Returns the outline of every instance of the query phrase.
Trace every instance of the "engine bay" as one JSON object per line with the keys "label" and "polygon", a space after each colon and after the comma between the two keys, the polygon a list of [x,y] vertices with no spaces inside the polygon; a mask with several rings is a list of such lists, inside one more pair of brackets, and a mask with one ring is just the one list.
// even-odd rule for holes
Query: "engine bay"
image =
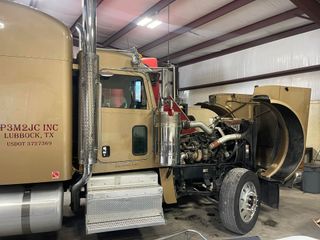
{"label": "engine bay", "polygon": [[179,193],[183,195],[202,192],[203,194],[214,195],[219,192],[222,180],[225,174],[232,168],[239,167],[255,170],[254,157],[256,146],[256,135],[253,133],[255,124],[253,121],[234,118],[222,118],[218,116],[214,118],[212,123],[208,126],[201,122],[191,121],[189,122],[185,121],[182,125],[184,129],[193,128],[194,132],[180,135],[180,162],[174,168],[176,173],[179,177],[176,178],[176,185],[179,189]]}

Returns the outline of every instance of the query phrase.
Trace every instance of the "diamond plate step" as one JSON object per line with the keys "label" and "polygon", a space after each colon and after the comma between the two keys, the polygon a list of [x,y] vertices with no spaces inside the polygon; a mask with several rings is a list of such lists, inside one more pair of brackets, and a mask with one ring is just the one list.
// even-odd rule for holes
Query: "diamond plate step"
{"label": "diamond plate step", "polygon": [[87,234],[137,228],[165,224],[162,207],[163,189],[158,183],[158,176],[156,172],[144,171],[146,172],[140,172],[109,174],[91,177],[88,183],[87,191],[86,212],[86,228]]}
{"label": "diamond plate step", "polygon": [[119,220],[115,221],[103,222],[99,223],[87,224],[87,234],[99,233],[104,232],[121,230],[128,229],[145,227],[159,225],[164,225],[165,223],[164,217],[161,215],[157,215],[159,216],[144,217],[140,218],[128,219]]}

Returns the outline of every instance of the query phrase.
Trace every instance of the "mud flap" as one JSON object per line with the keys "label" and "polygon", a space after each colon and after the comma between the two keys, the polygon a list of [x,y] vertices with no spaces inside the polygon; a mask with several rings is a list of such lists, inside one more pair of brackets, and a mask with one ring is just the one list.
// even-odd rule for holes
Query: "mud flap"
{"label": "mud flap", "polygon": [[278,209],[279,207],[279,199],[280,193],[279,186],[279,182],[274,181],[266,180],[260,178],[261,195],[261,199],[262,203],[270,207]]}
{"label": "mud flap", "polygon": [[161,185],[163,187],[163,191],[164,201],[166,204],[173,204],[177,203],[177,199],[175,190],[173,174],[173,171],[168,168],[161,168],[159,169]]}

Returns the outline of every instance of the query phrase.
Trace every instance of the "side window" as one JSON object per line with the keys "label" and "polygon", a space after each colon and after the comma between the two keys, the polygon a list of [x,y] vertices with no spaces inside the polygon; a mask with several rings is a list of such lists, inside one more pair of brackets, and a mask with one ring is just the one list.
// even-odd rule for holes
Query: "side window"
{"label": "side window", "polygon": [[109,76],[99,76],[102,84],[102,107],[113,108],[139,109],[147,109],[147,101],[145,89],[142,78],[138,76],[133,76],[125,75],[116,74]]}
{"label": "side window", "polygon": [[134,126],[132,129],[132,153],[135,155],[144,155],[147,153],[148,137],[148,131],[146,126]]}

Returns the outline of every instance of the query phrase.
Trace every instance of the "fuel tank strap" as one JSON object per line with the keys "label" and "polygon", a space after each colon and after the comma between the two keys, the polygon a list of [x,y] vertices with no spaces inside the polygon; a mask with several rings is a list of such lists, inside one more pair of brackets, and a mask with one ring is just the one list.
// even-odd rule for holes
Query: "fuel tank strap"
{"label": "fuel tank strap", "polygon": [[31,233],[30,218],[30,211],[31,193],[31,188],[26,188],[23,194],[22,204],[21,211],[21,225],[23,234],[29,234]]}

